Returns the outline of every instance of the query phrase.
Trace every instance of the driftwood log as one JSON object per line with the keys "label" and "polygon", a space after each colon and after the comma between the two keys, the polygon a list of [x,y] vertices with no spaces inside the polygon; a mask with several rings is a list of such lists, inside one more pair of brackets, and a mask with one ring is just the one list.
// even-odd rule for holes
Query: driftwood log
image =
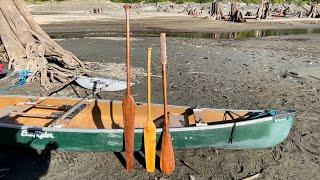
{"label": "driftwood log", "polygon": [[65,50],[47,35],[32,17],[33,16],[29,13],[23,0],[2,0],[0,4],[0,38],[5,50],[6,56],[5,60],[8,64],[9,69],[13,68],[16,71],[27,70],[33,73],[33,76],[29,76],[28,81],[40,80],[41,85],[48,90],[54,82],[64,82],[75,75],[80,74],[84,71],[84,65],[75,55],[70,52]]}
{"label": "driftwood log", "polygon": [[245,20],[243,15],[242,14],[241,9],[240,11],[238,3],[235,3],[235,2],[231,4],[230,20],[230,21],[235,22],[246,22],[246,20]]}
{"label": "driftwood log", "polygon": [[268,0],[262,0],[259,8],[257,12],[256,20],[257,19],[266,19],[268,15],[269,11],[269,8],[270,4]]}
{"label": "driftwood log", "polygon": [[222,7],[222,2],[220,1],[216,2],[218,1],[214,2],[211,4],[210,13],[210,19],[215,20],[225,19],[224,18],[224,16],[222,11],[223,5]]}

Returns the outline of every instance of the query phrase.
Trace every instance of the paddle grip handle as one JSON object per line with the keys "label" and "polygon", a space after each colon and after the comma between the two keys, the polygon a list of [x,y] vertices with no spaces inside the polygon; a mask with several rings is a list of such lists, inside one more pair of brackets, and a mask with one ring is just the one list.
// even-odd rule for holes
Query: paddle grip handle
{"label": "paddle grip handle", "polygon": [[163,64],[167,64],[167,58],[166,43],[166,33],[161,33],[160,36],[160,45],[161,59],[161,63]]}
{"label": "paddle grip handle", "polygon": [[161,33],[160,36],[160,49],[162,68],[162,72],[163,90],[163,94],[164,112],[164,118],[163,131],[166,132],[164,133],[169,132],[169,122],[167,106],[168,102],[167,101],[167,76],[166,69],[167,59],[166,42],[166,35],[165,33]]}

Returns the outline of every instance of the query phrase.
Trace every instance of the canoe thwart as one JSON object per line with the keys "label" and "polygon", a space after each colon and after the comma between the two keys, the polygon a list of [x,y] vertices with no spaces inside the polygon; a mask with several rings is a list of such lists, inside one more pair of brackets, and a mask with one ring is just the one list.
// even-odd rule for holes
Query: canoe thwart
{"label": "canoe thwart", "polygon": [[34,106],[35,108],[42,109],[55,109],[61,111],[66,111],[72,108],[72,106],[70,105],[48,105],[38,104]]}
{"label": "canoe thwart", "polygon": [[174,113],[170,113],[170,112],[168,113],[170,120],[170,127],[185,127],[187,126],[187,122],[185,116],[183,115],[178,114]]}

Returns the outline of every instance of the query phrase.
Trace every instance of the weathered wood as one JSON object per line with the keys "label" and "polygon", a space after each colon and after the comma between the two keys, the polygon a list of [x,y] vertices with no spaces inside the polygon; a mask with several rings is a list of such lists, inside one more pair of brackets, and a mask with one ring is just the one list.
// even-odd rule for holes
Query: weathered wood
{"label": "weathered wood", "polygon": [[318,12],[317,8],[317,4],[313,3],[312,5],[311,3],[311,8],[309,12],[308,13],[308,18],[320,18],[320,12]]}
{"label": "weathered wood", "polygon": [[218,1],[216,1],[211,4],[210,13],[210,19],[215,20],[225,19],[224,18],[224,17],[222,9],[223,9],[222,2],[220,1],[216,2]]}
{"label": "weathered wood", "polygon": [[258,8],[256,19],[266,19],[268,16],[269,11],[269,7],[270,3],[269,0],[261,0],[261,3],[259,9]]}
{"label": "weathered wood", "polygon": [[75,56],[70,52],[65,50],[47,35],[32,17],[33,16],[29,13],[23,0],[3,0],[0,4],[0,37],[5,49],[8,58],[7,60],[9,69],[13,68],[15,71],[24,70],[29,70],[36,76],[29,77],[28,81],[40,80],[42,86],[47,89],[51,87],[53,82],[57,80],[58,81],[65,82],[76,74],[82,74],[85,65]]}
{"label": "weathered wood", "polygon": [[230,21],[235,22],[246,22],[246,20],[245,20],[243,15],[242,14],[241,9],[240,11],[238,3],[232,3],[231,5],[230,20]]}
{"label": "weathered wood", "polygon": [[76,80],[78,77],[74,76],[76,77],[74,77],[60,85],[54,88],[52,88],[49,92],[48,90],[47,96],[51,96],[53,94],[58,92],[66,87]]}

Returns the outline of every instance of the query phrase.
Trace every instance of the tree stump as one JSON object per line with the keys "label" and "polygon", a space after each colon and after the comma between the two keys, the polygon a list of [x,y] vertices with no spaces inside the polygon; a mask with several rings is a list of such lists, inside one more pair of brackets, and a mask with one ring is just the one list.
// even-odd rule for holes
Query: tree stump
{"label": "tree stump", "polygon": [[269,6],[270,4],[268,0],[264,1],[266,0],[262,0],[262,1],[258,10],[257,13],[256,19],[266,19],[269,13]]}
{"label": "tree stump", "polygon": [[232,3],[231,5],[231,9],[230,18],[229,20],[233,22],[246,22],[246,21],[243,16],[241,10],[240,11],[239,6],[237,3]]}
{"label": "tree stump", "polygon": [[317,4],[312,4],[311,7],[310,11],[308,13],[308,18],[320,18],[320,14],[317,9]]}
{"label": "tree stump", "polygon": [[283,16],[286,17],[289,13],[291,11],[290,8],[291,7],[288,7],[284,9],[283,12]]}
{"label": "tree stump", "polygon": [[46,89],[50,88],[53,82],[64,82],[76,74],[82,74],[85,65],[74,55],[70,52],[65,50],[47,35],[36,22],[28,11],[23,0],[3,0],[0,4],[0,38],[5,49],[9,69],[13,68],[15,71],[26,70],[31,72],[35,75],[28,78],[28,81],[40,80],[41,85]]}
{"label": "tree stump", "polygon": [[211,4],[210,13],[210,19],[215,20],[219,20],[224,18],[222,10],[223,6],[222,7],[222,2],[218,1],[220,2],[214,2]]}

